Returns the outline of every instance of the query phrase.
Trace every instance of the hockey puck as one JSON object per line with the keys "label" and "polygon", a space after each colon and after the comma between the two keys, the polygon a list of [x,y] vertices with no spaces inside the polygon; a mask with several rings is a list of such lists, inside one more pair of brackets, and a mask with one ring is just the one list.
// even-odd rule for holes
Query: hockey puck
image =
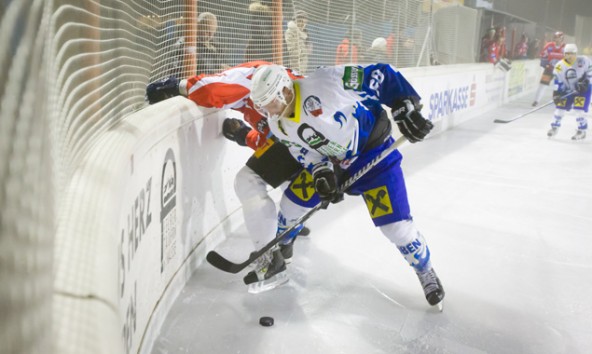
{"label": "hockey puck", "polygon": [[260,325],[267,327],[273,326],[274,322],[274,320],[272,317],[264,316],[265,317],[261,317],[259,320]]}

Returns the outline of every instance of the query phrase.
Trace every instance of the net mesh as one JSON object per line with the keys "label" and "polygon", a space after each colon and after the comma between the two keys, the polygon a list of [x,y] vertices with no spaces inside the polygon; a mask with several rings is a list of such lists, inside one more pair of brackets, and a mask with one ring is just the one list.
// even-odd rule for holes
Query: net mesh
{"label": "net mesh", "polygon": [[[386,62],[401,67],[428,65],[442,43],[453,49],[461,34],[458,28],[435,42],[434,14],[440,7],[455,1],[421,0],[291,0],[277,1],[225,0],[10,0],[0,3],[0,182],[0,202],[2,209],[0,220],[0,311],[6,324],[0,332],[0,342],[8,352],[45,352],[74,353],[105,351],[97,327],[109,328],[116,336],[121,335],[120,320],[102,312],[103,306],[117,312],[118,303],[106,301],[93,292],[97,269],[89,269],[97,255],[92,249],[98,235],[80,235],[74,242],[62,236],[84,220],[69,221],[68,214],[77,200],[65,192],[89,151],[105,133],[119,125],[125,116],[145,106],[144,93],[147,82],[173,75],[183,77],[200,73],[210,73],[251,60],[264,60],[291,66],[303,73],[309,73],[317,66],[351,62]],[[440,20],[438,30],[447,30],[453,21]],[[455,62],[472,59],[464,55],[453,58]],[[88,218],[97,217],[89,205]]]}
{"label": "net mesh", "polygon": [[3,323],[0,333],[1,350],[8,353],[41,353],[51,348],[50,333],[51,312],[53,219],[52,178],[49,151],[48,130],[49,122],[45,110],[46,104],[43,84],[39,85],[38,79],[44,77],[46,68],[42,60],[44,51],[44,31],[47,25],[43,0],[24,0],[4,3],[0,25],[0,209],[0,291],[0,311]]}

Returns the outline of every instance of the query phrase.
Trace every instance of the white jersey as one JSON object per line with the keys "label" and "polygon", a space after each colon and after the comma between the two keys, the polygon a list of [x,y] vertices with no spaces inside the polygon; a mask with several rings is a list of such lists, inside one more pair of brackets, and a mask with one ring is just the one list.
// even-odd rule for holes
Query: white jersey
{"label": "white jersey", "polygon": [[365,66],[342,66],[319,68],[308,77],[294,81],[295,101],[295,111],[293,117],[283,117],[277,120],[270,120],[270,129],[275,137],[290,148],[293,156],[307,168],[322,161],[330,160],[346,169],[355,159],[364,147],[375,123],[380,105],[385,104],[391,106],[394,100],[411,97],[419,99],[418,95],[397,70],[386,64],[373,64]]}
{"label": "white jersey", "polygon": [[570,64],[564,59],[560,61],[556,64],[554,69],[555,85],[554,90],[564,92],[572,91],[576,89],[576,84],[581,78],[586,77],[592,80],[592,62],[588,57],[582,56],[578,56],[574,62],[575,63]]}

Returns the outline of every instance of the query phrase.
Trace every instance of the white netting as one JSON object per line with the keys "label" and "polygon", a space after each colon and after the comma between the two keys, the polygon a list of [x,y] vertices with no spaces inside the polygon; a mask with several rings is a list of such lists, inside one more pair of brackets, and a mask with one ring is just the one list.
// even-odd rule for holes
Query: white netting
{"label": "white netting", "polygon": [[0,208],[0,310],[3,325],[0,334],[0,351],[8,353],[43,353],[51,350],[52,248],[53,236],[52,166],[49,156],[50,149],[46,108],[44,50],[47,16],[44,12],[45,2],[41,0],[6,1],[1,5],[0,40]]}

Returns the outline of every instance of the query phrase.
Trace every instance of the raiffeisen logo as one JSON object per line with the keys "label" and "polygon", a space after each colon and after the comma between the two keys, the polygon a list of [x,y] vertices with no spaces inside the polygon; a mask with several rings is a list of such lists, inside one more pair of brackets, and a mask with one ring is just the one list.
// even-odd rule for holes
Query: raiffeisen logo
{"label": "raiffeisen logo", "polygon": [[471,91],[471,105],[474,105],[474,91],[476,91],[476,84],[474,88],[468,85],[446,90],[432,94],[429,101],[430,111],[429,119],[433,120],[467,108],[469,107],[469,91]]}

